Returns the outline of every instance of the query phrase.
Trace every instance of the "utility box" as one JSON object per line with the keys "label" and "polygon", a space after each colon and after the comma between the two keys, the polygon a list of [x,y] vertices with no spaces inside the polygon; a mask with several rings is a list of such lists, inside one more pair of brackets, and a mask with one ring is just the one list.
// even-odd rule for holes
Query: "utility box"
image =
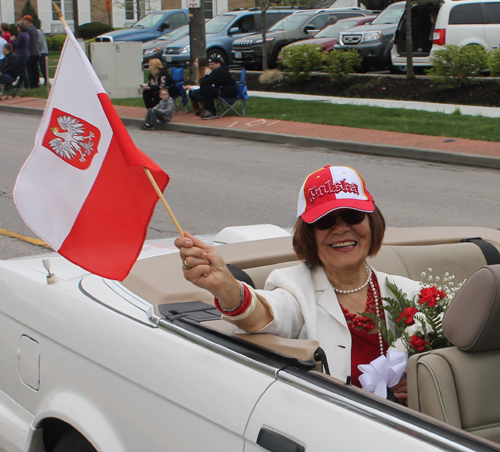
{"label": "utility box", "polygon": [[143,53],[142,48],[142,42],[96,42],[91,44],[91,57],[92,65],[99,79],[110,98],[116,98],[139,97],[140,93],[140,87],[144,82],[142,66]]}

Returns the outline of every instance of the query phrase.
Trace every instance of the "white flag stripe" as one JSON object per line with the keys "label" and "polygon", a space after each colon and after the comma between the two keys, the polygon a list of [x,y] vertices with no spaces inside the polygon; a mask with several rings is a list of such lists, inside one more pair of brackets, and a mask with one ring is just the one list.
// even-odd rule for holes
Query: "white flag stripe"
{"label": "white flag stripe", "polygon": [[[96,179],[112,138],[112,130],[100,104],[97,94],[104,91],[88,60],[73,35],[69,33],[63,50],[51,93],[47,103],[48,107],[44,113],[37,135],[35,145],[37,152],[33,152],[21,170],[17,184],[20,189],[15,192],[15,202],[23,216],[24,221],[33,229],[50,245],[57,250],[67,237]],[[54,107],[66,112],[71,104],[70,115],[80,118],[97,127],[101,133],[98,150],[89,169],[81,170],[73,167],[42,145]],[[57,176],[57,180],[46,180],[52,174]],[[19,184],[20,179],[24,179],[25,184]]]}
{"label": "white flag stripe", "polygon": [[347,167],[329,167],[332,175],[332,180],[335,182],[339,182],[343,180],[343,179],[347,179],[351,184],[354,183],[358,186],[359,193],[357,196],[355,193],[349,192],[340,191],[335,195],[337,199],[346,199],[344,198],[352,199],[357,198],[360,200],[366,200],[368,199],[366,195],[363,191],[363,185],[361,180],[357,172],[351,168]]}

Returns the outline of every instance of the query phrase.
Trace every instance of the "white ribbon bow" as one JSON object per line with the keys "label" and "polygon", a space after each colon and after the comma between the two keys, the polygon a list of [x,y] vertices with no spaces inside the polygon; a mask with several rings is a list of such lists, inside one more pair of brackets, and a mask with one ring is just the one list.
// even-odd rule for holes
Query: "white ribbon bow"
{"label": "white ribbon bow", "polygon": [[359,378],[362,388],[367,391],[375,394],[384,398],[387,398],[387,389],[397,384],[400,380],[407,367],[408,358],[407,353],[394,350],[389,350],[386,356],[381,356],[374,360],[370,364],[364,365],[359,365],[358,368],[363,373]]}

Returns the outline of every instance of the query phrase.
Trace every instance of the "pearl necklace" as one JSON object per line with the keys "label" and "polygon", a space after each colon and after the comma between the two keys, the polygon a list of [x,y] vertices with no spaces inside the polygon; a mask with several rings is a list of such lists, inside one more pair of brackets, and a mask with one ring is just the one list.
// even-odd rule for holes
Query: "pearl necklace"
{"label": "pearl necklace", "polygon": [[[363,285],[356,289],[345,291],[336,288],[332,286],[335,292],[343,294],[353,293],[357,292],[361,290],[369,284],[372,295],[373,294],[376,318],[380,320],[380,314],[379,299],[377,291],[374,283],[372,277],[373,273],[371,269],[367,263],[366,266],[368,277]],[[381,356],[385,356],[384,349],[383,338],[379,328],[378,333],[378,339],[380,352]]]}
{"label": "pearl necklace", "polygon": [[[375,286],[371,277],[370,278],[369,282],[370,284],[370,288],[372,292],[374,298],[375,308],[377,319],[380,319],[380,312],[378,295]],[[383,338],[379,328],[378,331],[379,347],[381,356],[385,355],[384,351]],[[371,268],[370,270],[370,276],[371,274]]]}
{"label": "pearl necklace", "polygon": [[344,294],[355,293],[360,291],[368,285],[371,280],[372,274],[372,269],[368,266],[370,265],[366,264],[367,276],[367,278],[365,282],[359,287],[355,289],[349,290],[342,290],[337,288],[332,285],[332,287],[336,293]]}

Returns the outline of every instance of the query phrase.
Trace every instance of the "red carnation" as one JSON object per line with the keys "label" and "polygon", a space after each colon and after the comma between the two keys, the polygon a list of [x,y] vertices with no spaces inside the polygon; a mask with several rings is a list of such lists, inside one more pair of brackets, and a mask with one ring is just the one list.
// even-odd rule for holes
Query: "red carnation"
{"label": "red carnation", "polygon": [[401,313],[396,321],[396,323],[400,322],[403,318],[406,318],[405,321],[406,326],[409,326],[415,324],[413,316],[418,312],[418,309],[414,307],[407,307],[409,308],[405,308],[403,312]]}
{"label": "red carnation", "polygon": [[420,290],[419,297],[419,305],[426,304],[430,307],[434,307],[438,301],[443,299],[447,296],[443,290],[438,290],[435,286],[431,286],[433,287],[424,288]]}
{"label": "red carnation", "polygon": [[413,335],[411,338],[410,345],[412,348],[418,352],[423,352],[428,344],[429,345],[430,345],[428,341],[425,341],[425,339],[417,335]]}

